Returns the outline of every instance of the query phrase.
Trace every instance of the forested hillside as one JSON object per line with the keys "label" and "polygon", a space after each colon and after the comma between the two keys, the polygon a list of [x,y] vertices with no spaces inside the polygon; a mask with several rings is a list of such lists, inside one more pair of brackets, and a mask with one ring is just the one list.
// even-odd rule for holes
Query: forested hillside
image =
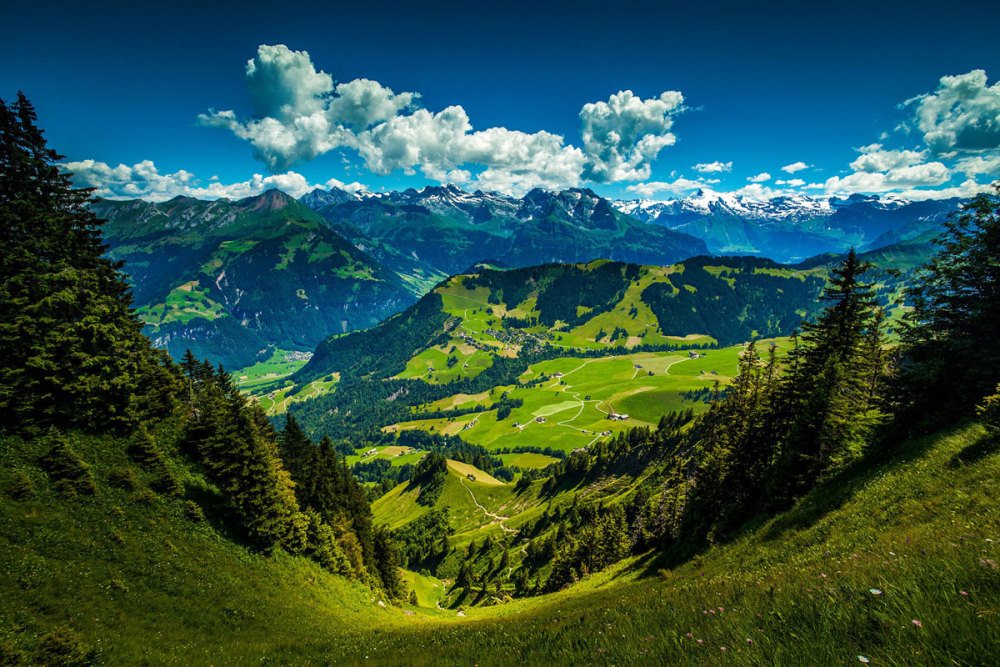
{"label": "forested hillside", "polygon": [[[995,541],[1000,522],[993,498],[1000,461],[1000,354],[989,345],[1000,326],[1000,203],[981,195],[946,224],[932,258],[905,279],[855,253],[793,268],[757,259],[696,259],[660,268],[604,261],[506,271],[483,266],[444,281],[416,304],[373,329],[329,338],[291,382],[325,391],[273,418],[222,369],[188,352],[177,363],[145,337],[124,276],[108,257],[88,192],[73,189],[38,127],[32,105],[23,96],[0,103],[0,302],[0,546],[0,663],[9,664],[324,662],[407,664],[614,663],[802,663],[991,664],[997,654],[1000,581]],[[872,259],[906,264],[915,255],[905,250]]]}
{"label": "forested hillside", "polygon": [[425,279],[417,269],[405,274],[386,266],[331,229],[313,211],[276,189],[238,201],[225,200],[207,201],[182,196],[160,204],[137,200],[98,200],[89,206],[97,216],[108,221],[103,230],[110,259],[122,261],[145,331],[156,343],[178,360],[187,348],[233,370],[270,357],[274,349],[308,351],[329,334],[370,327],[389,315],[411,304],[423,291]]}

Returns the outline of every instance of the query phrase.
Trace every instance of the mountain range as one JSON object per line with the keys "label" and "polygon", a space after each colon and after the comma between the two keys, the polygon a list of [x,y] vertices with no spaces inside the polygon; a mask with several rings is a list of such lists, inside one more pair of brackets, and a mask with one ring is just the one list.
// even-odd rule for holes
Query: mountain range
{"label": "mountain range", "polygon": [[310,350],[329,335],[370,327],[408,306],[441,281],[479,263],[511,268],[602,259],[661,266],[699,255],[759,255],[788,263],[853,247],[873,249],[905,243],[919,254],[960,200],[909,202],[898,198],[855,195],[844,199],[786,196],[763,200],[702,190],[684,199],[659,202],[644,200],[613,202],[583,188],[554,193],[536,189],[519,198],[496,193],[467,192],[448,184],[379,194],[316,189],[297,200],[275,189],[247,199],[205,201],[183,196],[164,202],[98,200],[91,206],[107,223],[104,230],[111,258],[122,261],[148,335],[177,357],[186,349],[235,369],[272,356],[274,350]]}
{"label": "mountain range", "polygon": [[335,229],[353,228],[378,244],[394,248],[396,252],[451,276],[481,261],[493,261],[505,266],[518,267],[560,262],[579,262],[600,258],[641,263],[666,263],[708,252],[708,247],[696,237],[661,226],[648,225],[615,209],[611,202],[587,189],[571,189],[556,193],[535,189],[520,199],[496,193],[467,193],[451,184],[373,195],[349,197],[345,192],[313,191],[300,200],[321,214]]}
{"label": "mountain range", "polygon": [[892,196],[860,195],[821,198],[802,195],[783,195],[765,200],[702,189],[685,198],[664,201],[642,200],[621,200],[613,203],[618,210],[644,222],[687,233],[705,241],[713,254],[750,254],[766,256],[781,262],[800,261],[814,255],[846,252],[851,246],[863,250],[872,250],[901,242],[928,241],[940,231],[943,221],[958,210],[962,199],[911,201]]}
{"label": "mountain range", "polygon": [[259,196],[236,201],[225,200],[209,201],[179,197],[163,203],[101,200],[92,205],[97,214],[108,221],[103,228],[111,257],[122,262],[131,282],[137,310],[154,342],[178,358],[187,349],[231,368],[247,365],[272,348],[309,350],[330,333],[368,327],[409,304],[423,291],[334,231],[315,212],[280,191],[271,190]]}

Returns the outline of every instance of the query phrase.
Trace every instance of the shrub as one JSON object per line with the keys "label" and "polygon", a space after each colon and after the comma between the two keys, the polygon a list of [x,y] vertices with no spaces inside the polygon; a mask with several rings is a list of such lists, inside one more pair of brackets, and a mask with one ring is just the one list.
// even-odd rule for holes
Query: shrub
{"label": "shrub", "polygon": [[51,667],[74,667],[94,664],[95,658],[95,651],[85,646],[78,634],[68,628],[58,627],[43,636],[35,652],[35,659],[37,663]]}
{"label": "shrub", "polygon": [[155,493],[148,489],[141,489],[134,494],[132,498],[135,503],[148,506],[155,505],[157,498]]}
{"label": "shrub", "polygon": [[68,497],[79,495],[91,495],[96,493],[96,488],[90,468],[69,445],[61,436],[56,436],[54,444],[41,462],[41,466],[47,473],[61,495]]}
{"label": "shrub", "polygon": [[8,496],[14,500],[24,500],[33,497],[35,493],[34,485],[30,477],[23,471],[17,470],[11,476],[6,489]]}
{"label": "shrub", "polygon": [[205,521],[205,516],[201,507],[195,502],[191,500],[186,500],[183,507],[184,516],[189,520],[196,523],[200,523]]}
{"label": "shrub", "polygon": [[994,394],[987,396],[977,408],[977,415],[993,440],[1000,439],[1000,385],[998,385]]}
{"label": "shrub", "polygon": [[168,496],[178,496],[182,494],[184,489],[183,486],[170,469],[165,466],[156,476],[150,484],[151,488],[163,495]]}
{"label": "shrub", "polygon": [[120,466],[113,469],[108,473],[108,483],[112,487],[128,491],[133,491],[137,489],[141,486],[140,480],[131,467]]}
{"label": "shrub", "polygon": [[150,484],[152,489],[163,495],[170,496],[179,496],[183,491],[183,487],[170,468],[166,458],[154,439],[144,427],[140,426],[134,435],[128,449],[128,455],[145,470],[154,476]]}

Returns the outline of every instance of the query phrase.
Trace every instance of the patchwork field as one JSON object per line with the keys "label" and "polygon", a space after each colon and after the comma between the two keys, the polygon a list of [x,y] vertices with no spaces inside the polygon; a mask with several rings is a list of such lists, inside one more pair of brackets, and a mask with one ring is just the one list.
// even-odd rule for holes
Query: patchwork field
{"label": "patchwork field", "polygon": [[[717,380],[723,386],[731,382],[742,346],[687,352],[653,352],[588,359],[565,357],[533,364],[520,378],[517,386],[502,387],[475,395],[462,394],[424,406],[427,411],[492,405],[504,390],[511,399],[524,401],[506,419],[498,420],[496,409],[447,418],[416,419],[385,427],[388,432],[416,429],[448,435],[460,435],[463,439],[491,450],[524,446],[550,447],[567,451],[587,446],[625,430],[639,426],[655,426],[663,414],[689,408],[698,413],[707,408],[706,396]],[[779,351],[786,341],[778,339]]]}

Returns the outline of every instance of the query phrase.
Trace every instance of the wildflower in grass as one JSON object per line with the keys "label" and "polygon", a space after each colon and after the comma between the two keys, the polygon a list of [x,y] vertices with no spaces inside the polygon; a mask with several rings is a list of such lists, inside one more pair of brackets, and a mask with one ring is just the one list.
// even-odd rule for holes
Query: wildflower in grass
{"label": "wildflower in grass", "polygon": [[702,639],[698,639],[697,642],[699,645],[704,644],[704,640]]}
{"label": "wildflower in grass", "polygon": [[877,588],[870,588],[869,590],[872,595],[878,596],[882,595],[882,590],[881,590]]}
{"label": "wildflower in grass", "polygon": [[922,628],[923,626],[921,621],[917,619],[912,619],[912,623],[915,627]]}
{"label": "wildflower in grass", "polygon": [[746,638],[746,640],[745,640],[748,645],[752,645],[754,643],[752,639],[750,638]]}
{"label": "wildflower in grass", "polygon": [[863,663],[864,664],[869,664],[870,662],[869,658],[863,655],[859,655],[858,658],[859,662]]}
{"label": "wildflower in grass", "polygon": [[685,637],[690,639],[693,638],[693,633],[691,632],[689,632],[685,634]]}
{"label": "wildflower in grass", "polygon": [[720,647],[721,652],[726,652],[728,651],[727,647],[723,646]]}
{"label": "wildflower in grass", "polygon": [[959,594],[965,597],[968,597],[969,593],[967,591],[963,590],[961,590]]}
{"label": "wildflower in grass", "polygon": [[718,609],[720,613],[724,613],[725,609],[724,607],[720,606],[719,605]]}

